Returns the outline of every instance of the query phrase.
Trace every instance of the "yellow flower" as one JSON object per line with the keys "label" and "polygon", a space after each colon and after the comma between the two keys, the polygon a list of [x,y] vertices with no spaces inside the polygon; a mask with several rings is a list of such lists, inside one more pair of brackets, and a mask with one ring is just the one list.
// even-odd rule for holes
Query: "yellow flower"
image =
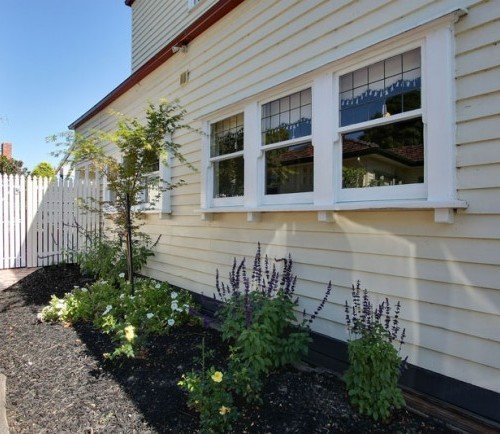
{"label": "yellow flower", "polygon": [[213,381],[219,383],[221,382],[223,378],[223,374],[219,371],[216,371],[211,377]]}
{"label": "yellow flower", "polygon": [[231,409],[225,406],[221,406],[219,410],[219,414],[224,415],[230,412],[231,410]]}
{"label": "yellow flower", "polygon": [[134,326],[130,325],[126,327],[125,327],[124,331],[126,340],[130,342],[131,341],[136,337],[135,333],[135,329]]}

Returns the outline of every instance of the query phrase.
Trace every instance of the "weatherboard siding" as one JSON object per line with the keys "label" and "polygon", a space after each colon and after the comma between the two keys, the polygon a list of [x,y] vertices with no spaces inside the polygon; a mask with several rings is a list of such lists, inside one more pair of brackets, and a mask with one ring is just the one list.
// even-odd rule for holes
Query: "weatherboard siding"
{"label": "weatherboard siding", "polygon": [[211,6],[217,2],[217,0],[203,0],[197,5],[189,10],[187,0],[136,0],[132,6],[132,71],[136,70],[155,54]]}
{"label": "weatherboard siding", "polygon": [[[297,290],[303,306],[312,311],[322,297],[329,279],[334,283],[333,295],[313,326],[314,330],[345,340],[343,303],[350,297],[350,285],[358,279],[380,299],[402,300],[402,323],[408,330],[408,342],[404,350],[410,362],[427,369],[488,389],[500,392],[500,195],[500,137],[498,107],[500,96],[499,24],[500,12],[499,2],[415,1],[271,1],[254,0],[245,2],[191,43],[187,54],[177,54],[113,103],[111,109],[142,118],[145,105],[161,97],[180,98],[194,127],[202,126],[196,119],[273,87],[424,23],[461,6],[468,7],[468,15],[455,24],[456,66],[456,151],[458,196],[469,203],[468,209],[457,213],[453,225],[435,224],[433,211],[354,211],[337,213],[335,224],[317,222],[317,212],[264,213],[260,222],[248,223],[245,214],[217,214],[211,222],[202,222],[199,215],[201,182],[200,172],[192,173],[184,166],[173,164],[173,180],[185,179],[188,184],[172,191],[172,216],[163,219],[155,215],[148,216],[145,229],[154,238],[161,236],[154,256],[144,270],[149,275],[209,296],[213,294],[216,268],[226,276],[234,256],[251,258],[259,240],[271,258],[292,254],[299,279]],[[192,133],[181,133],[176,137],[188,159],[200,170],[201,158],[201,137]],[[85,123],[79,130],[113,129],[115,121],[106,109]],[[187,68],[192,72],[188,86],[179,87],[179,74]],[[137,0],[137,13],[145,1]]]}

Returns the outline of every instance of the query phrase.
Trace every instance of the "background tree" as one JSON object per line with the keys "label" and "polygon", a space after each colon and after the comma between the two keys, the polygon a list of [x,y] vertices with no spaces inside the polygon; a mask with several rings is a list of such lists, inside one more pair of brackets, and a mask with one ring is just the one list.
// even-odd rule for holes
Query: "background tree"
{"label": "background tree", "polygon": [[24,163],[20,160],[16,160],[12,158],[9,158],[4,155],[0,156],[0,174],[15,175],[27,175],[27,169],[23,165]]}
{"label": "background tree", "polygon": [[[143,192],[148,188],[158,192],[157,197],[151,199],[157,201],[161,192],[184,184],[183,180],[172,183],[157,176],[145,175],[149,172],[154,161],[159,161],[167,165],[169,156],[186,165],[192,170],[196,170],[184,157],[180,151],[180,145],[174,142],[172,138],[175,132],[182,130],[193,130],[184,121],[185,112],[177,102],[171,103],[163,101],[157,106],[150,104],[147,108],[144,122],[117,113],[117,130],[111,133],[99,131],[94,131],[84,137],[79,135],[69,136],[69,146],[66,151],[72,168],[83,162],[92,164],[97,174],[107,180],[108,189],[114,192],[115,197],[112,204],[114,212],[105,215],[112,220],[118,236],[124,239],[127,256],[127,277],[134,288],[133,248],[134,238],[140,237],[139,222],[145,216],[138,205],[145,205]],[[118,155],[114,156],[105,151],[110,144],[118,150]]]}
{"label": "background tree", "polygon": [[46,162],[42,162],[35,166],[35,167],[31,173],[32,176],[36,176],[50,178],[54,178],[56,175],[56,171],[55,169],[50,163]]}

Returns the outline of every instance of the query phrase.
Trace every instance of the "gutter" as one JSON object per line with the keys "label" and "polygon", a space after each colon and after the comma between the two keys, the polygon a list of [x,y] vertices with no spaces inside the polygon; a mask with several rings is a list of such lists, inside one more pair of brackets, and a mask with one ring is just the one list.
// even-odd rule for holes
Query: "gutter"
{"label": "gutter", "polygon": [[[108,106],[159,67],[175,54],[171,48],[188,44],[223,18],[245,0],[220,0],[205,12],[172,40],[163,48],[101,100],[76,120],[67,127],[73,130],[77,128]],[[127,0],[126,4],[131,5],[134,0]]]}

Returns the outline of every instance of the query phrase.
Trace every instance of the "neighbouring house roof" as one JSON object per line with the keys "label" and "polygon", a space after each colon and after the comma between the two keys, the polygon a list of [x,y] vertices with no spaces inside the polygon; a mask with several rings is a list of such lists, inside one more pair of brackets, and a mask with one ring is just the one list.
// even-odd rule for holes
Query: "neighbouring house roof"
{"label": "neighbouring house roof", "polygon": [[343,148],[343,158],[349,158],[377,154],[398,162],[408,166],[421,166],[424,161],[424,145],[408,145],[397,148],[389,148],[383,149],[377,144],[361,140],[349,139],[344,139],[342,144]]}
{"label": "neighbouring house roof", "polygon": [[[225,16],[245,0],[219,0],[210,8],[185,29],[175,37],[163,48],[101,100],[79,118],[69,125],[69,129],[74,129],[80,126],[88,120],[108,106],[118,98],[159,67],[174,55],[172,47],[187,44],[200,35]],[[126,0],[126,4],[130,6],[134,0]]]}

